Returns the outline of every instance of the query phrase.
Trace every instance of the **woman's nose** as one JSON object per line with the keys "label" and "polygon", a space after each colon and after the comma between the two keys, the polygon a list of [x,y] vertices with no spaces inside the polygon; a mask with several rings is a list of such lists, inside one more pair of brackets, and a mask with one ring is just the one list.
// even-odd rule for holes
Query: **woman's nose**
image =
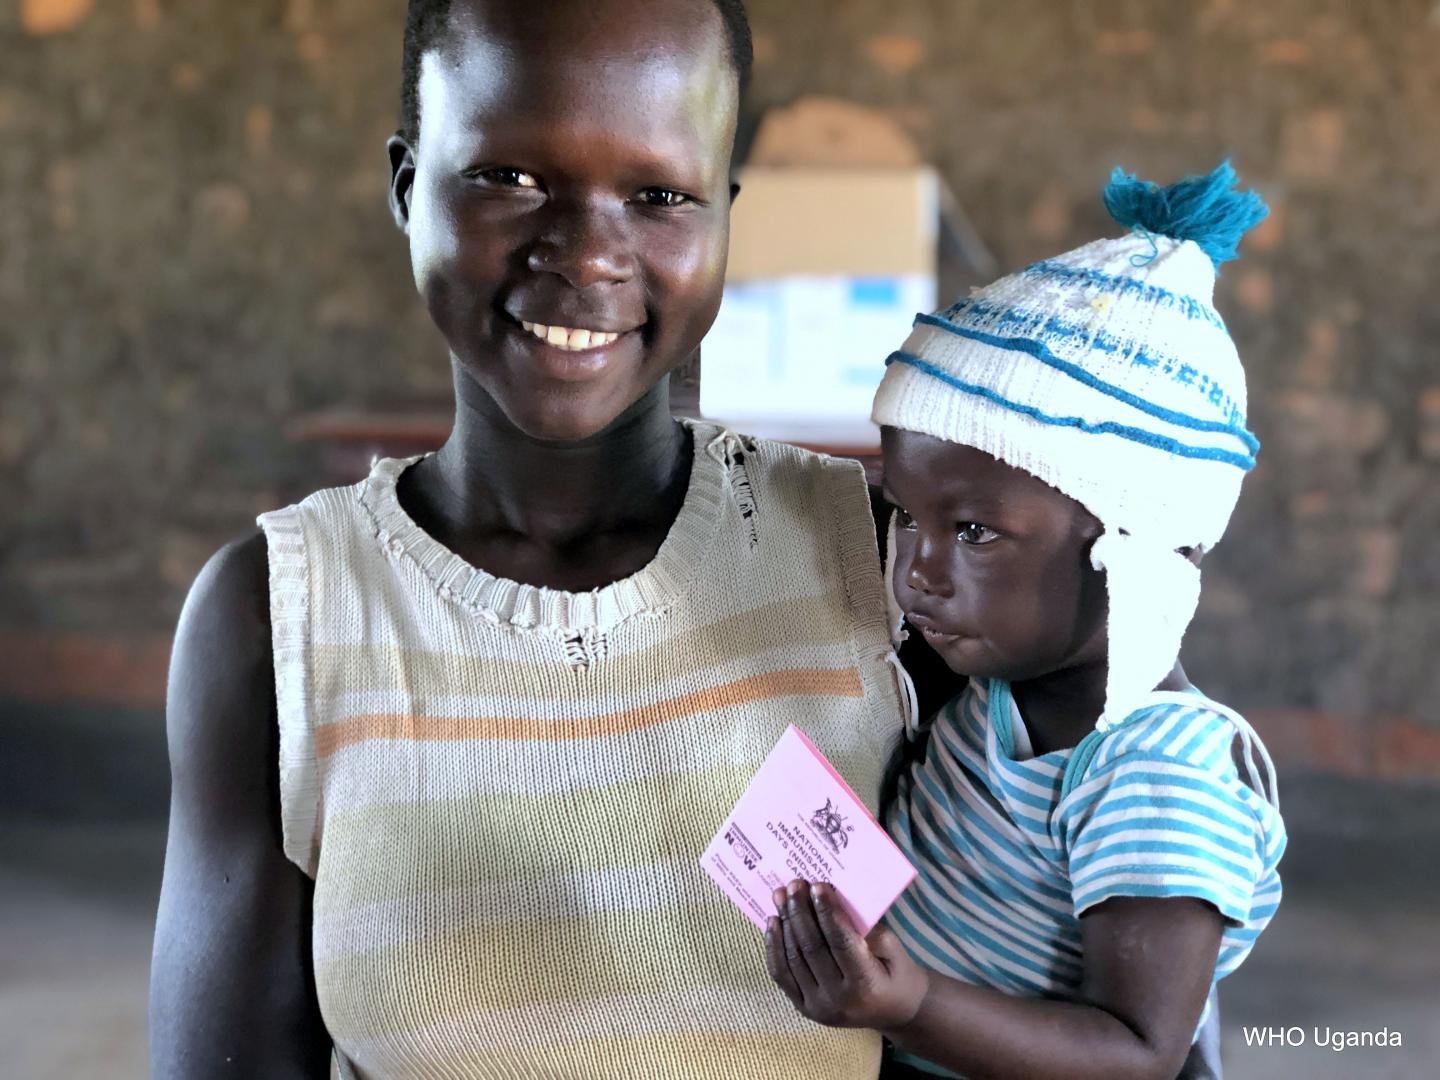
{"label": "woman's nose", "polygon": [[623,225],[601,210],[580,204],[555,206],[544,229],[532,246],[527,258],[527,266],[534,272],[557,274],[575,288],[584,288],[592,285],[627,281],[634,275],[634,260],[628,245]]}

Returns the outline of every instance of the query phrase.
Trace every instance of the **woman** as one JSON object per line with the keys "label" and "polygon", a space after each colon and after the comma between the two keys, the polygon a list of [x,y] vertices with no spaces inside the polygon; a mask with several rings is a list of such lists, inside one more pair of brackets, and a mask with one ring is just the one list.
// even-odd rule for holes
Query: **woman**
{"label": "woman", "polygon": [[156,1076],[324,1077],[333,1043],[344,1074],[357,1076],[874,1077],[880,1048],[873,1033],[826,1031],[797,1018],[769,984],[755,933],[697,868],[698,855],[786,724],[802,725],[860,792],[872,793],[899,719],[869,499],[858,467],[669,417],[667,374],[695,352],[719,309],[728,234],[731,153],[738,95],[749,66],[749,32],[735,0],[459,1],[412,4],[406,36],[406,127],[390,141],[392,211],[409,240],[416,285],[450,350],[457,399],[453,436],[433,456],[380,463],[366,480],[262,517],[262,531],[222,549],[196,581],[178,630],[168,706],[174,793],[152,985],[152,1057]]}

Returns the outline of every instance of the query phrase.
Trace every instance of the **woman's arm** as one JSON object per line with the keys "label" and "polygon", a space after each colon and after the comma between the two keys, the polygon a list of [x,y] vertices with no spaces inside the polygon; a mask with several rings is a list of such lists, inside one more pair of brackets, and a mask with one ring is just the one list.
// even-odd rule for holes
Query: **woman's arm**
{"label": "woman's arm", "polygon": [[1114,898],[1097,905],[1082,917],[1084,973],[1079,1002],[1027,999],[969,985],[918,967],[891,932],[882,928],[864,940],[850,926],[828,885],[792,887],[766,934],[767,960],[772,976],[804,1015],[827,1025],[875,1027],[906,1051],[977,1080],[1014,1077],[1029,1080],[1173,1080],[1183,1065],[1211,984],[1223,930],[1220,914],[1204,901],[1186,898]]}
{"label": "woman's arm", "polygon": [[267,593],[268,571],[264,535],[258,534],[223,548],[204,569],[189,594],[178,628],[169,679],[167,723],[172,778],[170,825],[154,946],[150,996],[151,1075],[159,1080],[234,1076],[316,1080],[328,1077],[331,1045],[318,1010],[310,958],[311,881],[283,854],[279,814],[277,721]]}

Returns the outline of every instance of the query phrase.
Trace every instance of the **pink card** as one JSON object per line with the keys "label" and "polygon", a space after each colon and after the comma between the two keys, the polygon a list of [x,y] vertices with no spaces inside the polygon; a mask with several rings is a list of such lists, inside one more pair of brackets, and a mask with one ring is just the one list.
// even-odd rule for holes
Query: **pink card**
{"label": "pink card", "polygon": [[917,874],[914,868],[824,756],[792,724],[776,744],[700,860],[701,867],[762,931],[775,910],[771,898],[772,891],[796,878],[831,882],[860,933],[867,934]]}

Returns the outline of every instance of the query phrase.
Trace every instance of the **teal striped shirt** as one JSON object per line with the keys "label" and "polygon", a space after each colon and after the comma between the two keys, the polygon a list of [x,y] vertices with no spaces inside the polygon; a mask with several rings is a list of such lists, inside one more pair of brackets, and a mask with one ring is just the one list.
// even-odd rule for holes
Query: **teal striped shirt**
{"label": "teal striped shirt", "polygon": [[[932,726],[926,756],[903,777],[885,824],[919,876],[886,918],[918,963],[959,980],[1025,997],[1074,998],[1082,976],[1081,915],[1106,899],[1119,896],[1198,897],[1214,905],[1226,922],[1214,980],[1237,969],[1278,907],[1282,890],[1277,868],[1287,840],[1267,756],[1248,724],[1234,712],[1196,693],[1154,693],[1122,722],[1074,748],[1032,757],[1007,682],[974,680],[967,691],[940,711]],[[1231,754],[1238,738],[1242,765]]]}

